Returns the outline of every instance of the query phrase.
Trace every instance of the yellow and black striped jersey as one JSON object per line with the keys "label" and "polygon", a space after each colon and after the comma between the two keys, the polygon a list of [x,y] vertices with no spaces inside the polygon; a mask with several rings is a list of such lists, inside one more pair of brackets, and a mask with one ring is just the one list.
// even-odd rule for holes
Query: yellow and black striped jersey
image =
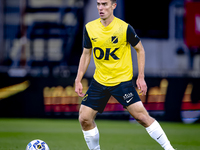
{"label": "yellow and black striped jersey", "polygon": [[121,20],[115,17],[113,21],[106,27],[102,25],[100,18],[90,22],[86,24],[84,32],[83,42],[84,48],[93,48],[93,55],[96,68],[94,75],[94,79],[101,84],[107,86],[113,86],[117,85],[122,82],[131,80],[133,76],[133,70],[131,52],[131,45],[134,47],[140,40],[132,26]]}

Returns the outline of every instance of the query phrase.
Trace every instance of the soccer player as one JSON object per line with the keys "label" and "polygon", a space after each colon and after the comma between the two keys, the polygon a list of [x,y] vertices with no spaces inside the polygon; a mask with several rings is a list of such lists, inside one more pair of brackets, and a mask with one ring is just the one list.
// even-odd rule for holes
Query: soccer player
{"label": "soccer player", "polygon": [[[102,113],[111,95],[116,98],[141,125],[145,127],[150,136],[154,139],[166,150],[174,150],[169,141],[166,135],[159,124],[154,118],[150,117],[143,105],[132,83],[133,71],[131,53],[131,46],[133,46],[137,53],[138,65],[139,72],[136,83],[142,95],[145,95],[147,91],[147,86],[144,78],[145,56],[145,52],[140,39],[135,32],[132,26],[119,19],[114,16],[113,12],[117,5],[116,0],[97,0],[97,7],[100,18],[86,24],[84,32],[84,37],[83,42],[84,46],[79,65],[77,76],[75,80],[75,90],[78,95],[83,98],[79,112],[79,121],[82,127],[83,134],[88,147],[91,150],[100,150],[99,139],[99,132],[94,120],[98,111]],[[92,52],[96,68],[91,84],[86,94],[82,93],[83,85],[82,87],[81,81],[89,65]]]}

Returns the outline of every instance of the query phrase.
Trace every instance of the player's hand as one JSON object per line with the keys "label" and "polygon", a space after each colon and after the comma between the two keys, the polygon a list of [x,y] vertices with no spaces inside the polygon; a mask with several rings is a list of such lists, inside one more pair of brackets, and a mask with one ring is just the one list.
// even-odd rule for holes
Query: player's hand
{"label": "player's hand", "polygon": [[77,96],[84,97],[84,95],[86,94],[82,93],[83,87],[81,82],[75,82],[75,92],[79,95]]}
{"label": "player's hand", "polygon": [[138,77],[136,83],[139,90],[140,90],[139,94],[143,93],[141,94],[143,95],[141,96],[146,95],[147,90],[147,86],[145,81],[144,78],[145,77]]}

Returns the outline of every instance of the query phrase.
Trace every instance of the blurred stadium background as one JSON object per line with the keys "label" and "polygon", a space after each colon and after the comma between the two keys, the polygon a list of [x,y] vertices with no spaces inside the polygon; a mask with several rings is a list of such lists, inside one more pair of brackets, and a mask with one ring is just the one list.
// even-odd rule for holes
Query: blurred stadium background
{"label": "blurred stadium background", "polygon": [[[0,0],[0,106],[0,117],[12,117],[29,118],[33,117],[42,118],[77,118],[79,105],[81,100],[74,91],[74,81],[77,71],[79,61],[82,51],[82,32],[85,24],[89,21],[98,18],[98,14],[95,0]],[[146,96],[141,98],[145,106],[151,115],[159,120],[189,123],[198,122],[200,115],[200,8],[200,2],[195,0],[184,0],[146,1],[142,0],[138,1],[118,0],[118,5],[115,11],[115,15],[132,25],[142,40],[146,53],[146,66],[145,71],[148,88],[148,92]],[[96,118],[109,119],[135,120],[121,107],[112,96],[103,114]],[[87,71],[83,82],[85,92],[91,80],[94,70],[94,63],[92,60]],[[134,82],[137,76],[137,61],[136,54],[133,49]]]}
{"label": "blurred stadium background", "polygon": [[[44,140],[52,150],[81,149],[87,149],[78,121],[73,119],[78,119],[78,111],[81,100],[74,91],[74,81],[77,71],[79,61],[82,51],[82,34],[84,26],[87,22],[99,17],[96,8],[96,0],[0,0],[0,150],[11,150],[24,149],[30,141],[38,138]],[[146,53],[146,65],[145,72],[148,89],[147,95],[141,98],[148,112],[160,122],[171,142],[176,148],[184,150],[195,150],[200,149],[199,143],[200,91],[200,0],[165,0],[161,2],[160,0],[146,1],[142,0],[138,1],[118,0],[118,5],[115,11],[115,15],[132,25],[142,40]],[[101,136],[100,140],[101,146],[104,150],[117,149],[115,150],[128,149],[158,150],[161,147],[147,135],[143,127],[129,122],[136,122],[112,96],[107,105],[103,114],[98,114],[97,121]],[[92,60],[82,82],[86,91],[91,80],[94,70],[94,62]],[[137,58],[134,49],[132,53],[134,72],[134,83],[137,76]]]}

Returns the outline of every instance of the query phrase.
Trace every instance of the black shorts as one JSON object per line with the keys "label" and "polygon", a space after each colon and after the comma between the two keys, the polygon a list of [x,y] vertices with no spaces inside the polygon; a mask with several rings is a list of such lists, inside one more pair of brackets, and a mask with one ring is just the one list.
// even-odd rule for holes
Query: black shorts
{"label": "black shorts", "polygon": [[98,112],[102,113],[108,101],[111,96],[112,95],[118,102],[122,104],[125,108],[132,104],[136,102],[141,101],[138,95],[138,94],[133,86],[132,79],[131,81],[123,82],[118,85],[114,86],[110,86],[108,87],[100,84],[95,80],[93,79],[89,87],[89,88],[84,97],[81,104],[89,107],[93,109],[98,111]]}

